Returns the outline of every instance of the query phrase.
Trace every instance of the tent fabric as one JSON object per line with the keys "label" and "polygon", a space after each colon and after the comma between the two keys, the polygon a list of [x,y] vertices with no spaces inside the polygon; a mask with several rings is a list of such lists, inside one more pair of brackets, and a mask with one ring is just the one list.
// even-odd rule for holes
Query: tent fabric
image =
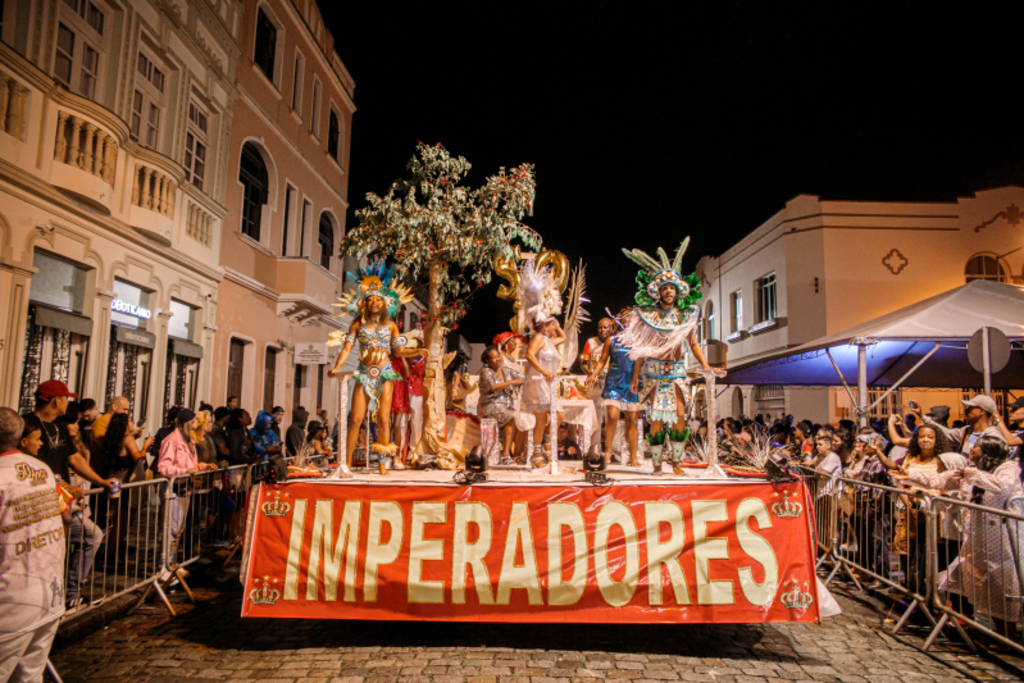
{"label": "tent fabric", "polygon": [[1024,386],[1024,353],[1020,349],[1024,336],[1024,287],[979,280],[817,340],[731,368],[723,383],[754,385],[835,386],[842,384],[826,352],[830,353],[848,383],[855,387],[857,380],[857,346],[850,341],[863,337],[876,342],[867,347],[867,377],[869,386],[890,386],[901,378],[939,342],[942,346],[904,382],[902,386],[975,388],[983,385],[982,375],[973,369],[967,358],[967,341],[980,327],[987,326],[1001,330],[1015,345],[1008,366],[991,376],[993,389],[1017,389]]}

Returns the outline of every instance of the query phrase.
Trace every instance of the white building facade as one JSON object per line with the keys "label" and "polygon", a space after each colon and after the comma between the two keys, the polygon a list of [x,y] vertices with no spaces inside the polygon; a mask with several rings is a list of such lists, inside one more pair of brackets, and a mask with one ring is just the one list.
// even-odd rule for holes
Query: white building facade
{"label": "white building facade", "polygon": [[129,397],[135,421],[155,430],[167,404],[194,406],[209,398],[217,293],[222,276],[218,261],[227,177],[227,148],[236,92],[234,84],[242,3],[237,0],[198,0],[172,2],[105,0],[43,0],[3,3],[0,49],[0,404],[29,410],[35,386],[49,378],[61,379],[82,396],[94,398],[101,406],[116,394]]}
{"label": "white building facade", "polygon": [[[695,269],[702,281],[702,339],[713,363],[724,358],[728,366],[750,362],[859,324],[980,278],[1018,284],[1024,281],[1024,225],[1018,208],[1024,206],[1024,187],[1006,187],[984,191],[947,203],[830,201],[807,195],[798,196],[720,257],[703,256]],[[787,415],[824,423],[850,417],[852,410],[844,391],[825,387],[729,386],[719,385],[717,402],[719,416]],[[953,419],[957,419],[963,390],[953,386],[947,390],[903,388],[877,407],[872,417],[884,417],[894,410],[903,410],[911,398],[926,406],[951,405]]]}

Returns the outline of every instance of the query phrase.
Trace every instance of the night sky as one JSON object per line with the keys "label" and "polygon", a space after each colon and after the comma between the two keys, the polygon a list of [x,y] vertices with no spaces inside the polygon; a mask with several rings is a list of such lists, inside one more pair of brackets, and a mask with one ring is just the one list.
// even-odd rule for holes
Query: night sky
{"label": "night sky", "polygon": [[[335,48],[356,81],[349,193],[349,227],[368,190],[383,194],[404,169],[417,141],[440,143],[475,166],[466,184],[475,187],[500,167],[530,162],[538,167],[535,216],[524,221],[543,235],[546,245],[588,265],[592,313],[631,304],[635,267],[621,254],[621,247],[673,250],[687,234],[692,237],[685,268],[692,270],[701,255],[719,255],[802,192],[829,199],[949,201],[984,188],[1024,183],[1024,74],[1020,35],[1024,10],[1002,13],[932,3],[918,6],[823,3],[804,9],[780,9],[773,3],[653,3],[544,3],[331,3],[321,0],[325,22],[336,38]],[[512,304],[496,299],[496,282],[472,299],[471,311],[459,329],[472,341],[485,341],[506,328]]]}

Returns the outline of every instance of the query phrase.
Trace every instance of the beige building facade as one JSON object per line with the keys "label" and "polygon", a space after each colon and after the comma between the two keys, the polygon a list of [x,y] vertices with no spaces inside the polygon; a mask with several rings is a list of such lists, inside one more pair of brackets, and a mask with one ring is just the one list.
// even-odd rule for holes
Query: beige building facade
{"label": "beige building facade", "polygon": [[[1024,204],[1024,187],[1006,187],[982,191],[950,202],[921,203],[824,200],[802,194],[719,257],[704,256],[695,268],[703,283],[701,338],[713,358],[725,358],[729,367],[753,361],[859,324],[980,278],[1019,284],[1024,282],[1024,222],[1019,211]],[[719,386],[718,415],[767,415],[774,418],[787,414],[823,423],[846,418],[853,412],[843,389],[770,386]],[[903,388],[877,407],[872,417],[882,417],[914,400],[925,406],[949,404],[956,420],[962,396],[975,393],[958,387],[942,390]]]}
{"label": "beige building facade", "polygon": [[164,408],[172,403],[194,406],[211,396],[222,227],[226,213],[230,132],[237,93],[234,85],[243,7],[237,0],[199,0],[173,2],[106,0],[42,0],[3,3],[0,49],[0,404],[29,409],[36,384],[52,377],[66,381],[75,392],[101,403],[119,393],[130,398],[134,418],[151,432],[159,426]]}
{"label": "beige building facade", "polygon": [[227,151],[226,215],[221,236],[220,266],[225,274],[217,295],[218,312],[211,394],[213,405],[221,405],[232,395],[255,417],[256,411],[280,405],[289,413],[299,404],[311,412],[322,407],[335,415],[337,384],[325,375],[338,349],[323,356],[328,335],[342,326],[332,305],[342,290],[345,268],[337,249],[345,230],[354,83],[334,49],[333,37],[325,28],[316,3],[309,0],[244,0],[233,124]]}

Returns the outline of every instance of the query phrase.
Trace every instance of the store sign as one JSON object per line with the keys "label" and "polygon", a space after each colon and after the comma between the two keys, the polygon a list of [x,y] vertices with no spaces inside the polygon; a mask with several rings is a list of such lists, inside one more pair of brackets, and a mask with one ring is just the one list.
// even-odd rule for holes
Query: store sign
{"label": "store sign", "polygon": [[242,617],[337,619],[603,623],[735,623],[820,621],[810,510],[813,502],[802,483],[707,481],[595,488],[581,483],[515,486],[498,483],[471,487],[297,482],[261,487],[248,528]]}
{"label": "store sign", "polygon": [[130,304],[119,299],[114,299],[111,304],[111,310],[135,317],[147,320],[151,318],[151,311],[143,307]]}
{"label": "store sign", "polygon": [[156,338],[153,334],[143,331],[117,326],[115,326],[115,335],[116,341],[123,343],[150,349],[154,349],[156,345]]}
{"label": "store sign", "polygon": [[295,352],[295,365],[319,365],[328,363],[327,354],[327,344],[325,343],[300,343],[296,345]]}

